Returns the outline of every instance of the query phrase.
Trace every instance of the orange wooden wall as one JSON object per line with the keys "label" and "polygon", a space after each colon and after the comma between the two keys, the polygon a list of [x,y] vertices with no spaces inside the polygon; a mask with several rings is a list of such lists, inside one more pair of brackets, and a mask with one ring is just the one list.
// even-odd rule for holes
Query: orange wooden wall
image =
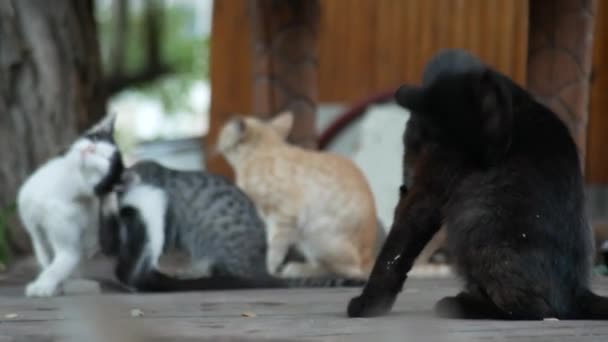
{"label": "orange wooden wall", "polygon": [[528,18],[528,0],[352,0],[346,1],[322,0],[321,33],[319,59],[319,93],[321,101],[332,102],[350,102],[406,82],[418,82],[425,63],[440,48],[460,47],[468,49],[490,64],[522,83],[525,79],[526,65]]}
{"label": "orange wooden wall", "polygon": [[[349,103],[407,82],[419,82],[424,63],[440,48],[457,47],[467,48],[487,62],[523,84],[525,79],[528,20],[528,0],[321,0],[321,12],[319,54],[319,98],[321,102]],[[248,113],[251,107],[251,62],[250,43],[251,33],[246,0],[222,0],[214,2],[211,53],[211,78],[212,94],[210,131],[206,141],[207,152],[214,144],[219,128],[234,113]],[[212,171],[227,173],[226,165],[213,156],[209,162]]]}
{"label": "orange wooden wall", "polygon": [[[509,75],[522,85],[525,81],[526,67],[528,20],[528,0],[320,0],[322,10],[319,49],[319,98],[321,102],[337,102],[348,103],[406,82],[418,82],[425,61],[440,48],[459,47],[469,49],[490,64]],[[214,2],[211,57],[211,75],[212,95],[210,133],[206,140],[206,147],[213,147],[219,127],[234,113],[249,113],[251,105],[250,25],[246,0],[219,0]],[[586,177],[589,183],[608,184],[608,1],[598,1],[595,26],[592,88],[587,140]],[[214,171],[227,174],[226,164],[214,162],[216,158],[211,157]]]}
{"label": "orange wooden wall", "polygon": [[209,131],[203,142],[207,168],[211,171],[232,178],[232,170],[223,159],[215,151],[215,144],[219,130],[226,120],[235,114],[246,114],[251,110],[252,96],[250,39],[251,35],[249,18],[246,0],[220,0],[214,1],[213,8],[210,65],[211,101]]}
{"label": "orange wooden wall", "polygon": [[[405,82],[418,82],[425,62],[440,48],[459,47],[468,49],[490,64],[522,83],[525,79],[528,18],[528,0],[321,0],[321,24],[319,48],[319,97],[321,102],[351,102]],[[226,111],[247,111],[251,104],[250,28],[246,0],[223,0],[214,2],[213,35],[211,53],[212,111],[220,114]]]}
{"label": "orange wooden wall", "polygon": [[[210,76],[212,93],[211,106],[211,126],[215,128],[220,123],[217,119],[236,113],[247,113],[251,107],[251,64],[249,18],[246,0],[221,0],[213,3],[212,33],[210,63],[211,67]],[[216,134],[213,128],[211,133]]]}

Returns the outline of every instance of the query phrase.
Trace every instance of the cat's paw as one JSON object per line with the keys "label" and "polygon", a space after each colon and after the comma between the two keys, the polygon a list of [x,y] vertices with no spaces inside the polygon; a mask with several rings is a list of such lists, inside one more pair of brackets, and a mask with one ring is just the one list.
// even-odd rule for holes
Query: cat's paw
{"label": "cat's paw", "polygon": [[304,273],[306,273],[302,266],[302,265],[294,263],[287,263],[282,269],[280,272],[280,276],[284,278],[293,278],[308,277],[309,275]]}
{"label": "cat's paw", "polygon": [[281,276],[282,266],[283,260],[284,258],[279,256],[279,255],[270,251],[269,251],[267,255],[266,265],[267,263],[267,269],[269,273],[270,274],[274,276]]}
{"label": "cat's paw", "polygon": [[463,314],[461,306],[461,302],[459,301],[457,297],[445,297],[438,301],[435,305],[434,310],[437,316],[444,318],[462,318]]}
{"label": "cat's paw", "polygon": [[289,262],[284,266],[280,272],[280,276],[284,278],[307,278],[328,276],[332,274],[319,265],[309,264],[310,263]]}
{"label": "cat's paw", "polygon": [[28,284],[25,289],[25,295],[28,297],[51,297],[59,294],[59,287],[55,283],[48,281],[41,280],[37,280]]}
{"label": "cat's paw", "polygon": [[130,264],[132,263],[124,262],[123,260],[119,259],[115,267],[114,274],[116,278],[120,283],[124,284],[128,284],[133,270],[133,265]]}
{"label": "cat's paw", "polygon": [[376,296],[377,295],[367,295],[363,294],[350,300],[347,311],[348,317],[377,317],[388,313],[392,308],[397,296],[388,294]]}

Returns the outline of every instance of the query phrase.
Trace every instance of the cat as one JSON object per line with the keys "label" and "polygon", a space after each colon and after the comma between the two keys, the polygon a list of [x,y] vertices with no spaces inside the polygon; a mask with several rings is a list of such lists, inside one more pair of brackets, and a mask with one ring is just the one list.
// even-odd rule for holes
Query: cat
{"label": "cat", "polygon": [[[266,225],[268,249],[266,266],[271,274],[282,277],[313,277],[331,274],[361,279],[367,279],[375,258],[375,248],[378,226],[372,192],[363,174],[352,161],[338,155],[307,150],[289,144],[285,141],[292,127],[294,115],[285,111],[267,123],[252,117],[231,119],[220,131],[217,147],[231,165],[235,172],[237,185],[253,200]],[[288,250],[292,245],[306,257],[306,262],[296,262],[282,263]]]}
{"label": "cat", "polygon": [[[404,85],[396,91],[396,101],[411,112],[404,139],[406,164],[410,167],[410,184],[403,191],[395,210],[394,223],[362,294],[350,300],[347,311],[349,317],[368,317],[386,314],[391,308],[406,279],[414,259],[443,222],[448,232],[447,244],[456,269],[465,282],[465,289],[456,296],[443,298],[434,307],[440,317],[480,319],[538,320],[546,318],[571,319],[608,319],[608,299],[590,292],[589,285],[592,250],[592,234],[584,213],[582,176],[577,148],[566,127],[554,113],[504,75],[484,65],[475,57],[461,50],[448,50],[438,53],[426,68],[431,68],[421,87]],[[453,63],[458,58],[462,64]]]}
{"label": "cat", "polygon": [[[281,279],[271,276],[266,270],[266,242],[264,224],[250,199],[234,185],[222,177],[205,172],[172,170],[154,161],[140,161],[124,171],[120,182],[114,187],[117,199],[114,203],[118,209],[111,220],[112,210],[105,211],[107,225],[103,227],[100,240],[104,254],[116,256],[115,274],[119,281],[132,289],[142,292],[154,292],[258,288],[335,286],[362,286],[365,282],[355,279],[324,278],[314,279]],[[159,259],[163,252],[177,249],[189,255],[194,272],[202,277],[185,278],[167,274],[159,269]]]}
{"label": "cat", "polygon": [[62,282],[68,278],[77,267],[83,255],[92,255],[96,250],[96,231],[98,224],[99,196],[106,194],[120,178],[123,166],[121,156],[114,142],[113,134],[116,115],[112,114],[105,117],[81,136],[62,154],[49,160],[29,176],[20,187],[17,198],[19,216],[31,239],[36,259],[41,270],[36,279],[26,286],[25,293],[27,297],[46,297],[58,294],[61,289]]}

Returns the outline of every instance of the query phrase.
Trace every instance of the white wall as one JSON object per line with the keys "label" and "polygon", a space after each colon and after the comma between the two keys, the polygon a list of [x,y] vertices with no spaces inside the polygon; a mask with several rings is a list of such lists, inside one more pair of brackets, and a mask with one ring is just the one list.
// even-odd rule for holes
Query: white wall
{"label": "white wall", "polygon": [[[409,114],[403,109],[394,104],[386,104],[371,106],[362,117],[340,135],[330,147],[330,150],[349,157],[360,167],[366,176],[374,194],[378,215],[384,227],[388,229],[393,219],[393,211],[398,199],[398,189],[402,182],[402,164],[403,148],[402,137]],[[326,127],[336,116],[336,107],[331,110],[321,110],[319,117],[319,128]]]}

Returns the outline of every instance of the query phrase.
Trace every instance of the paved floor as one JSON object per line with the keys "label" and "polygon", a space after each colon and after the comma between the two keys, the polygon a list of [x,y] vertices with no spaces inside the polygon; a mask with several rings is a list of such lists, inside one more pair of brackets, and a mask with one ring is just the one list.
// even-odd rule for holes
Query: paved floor
{"label": "paved floor", "polygon": [[[0,292],[0,341],[130,341],[386,341],[578,341],[608,341],[608,322],[595,321],[558,321],[522,322],[443,320],[433,317],[431,309],[435,301],[443,296],[455,293],[460,285],[453,279],[410,279],[407,284],[392,313],[385,317],[370,319],[348,319],[344,312],[349,298],[358,293],[359,289],[310,289],[233,291],[152,295],[116,294],[74,295],[48,299],[29,299],[22,297],[22,287],[3,287]],[[608,277],[594,280],[594,288],[600,293],[608,296]]]}

